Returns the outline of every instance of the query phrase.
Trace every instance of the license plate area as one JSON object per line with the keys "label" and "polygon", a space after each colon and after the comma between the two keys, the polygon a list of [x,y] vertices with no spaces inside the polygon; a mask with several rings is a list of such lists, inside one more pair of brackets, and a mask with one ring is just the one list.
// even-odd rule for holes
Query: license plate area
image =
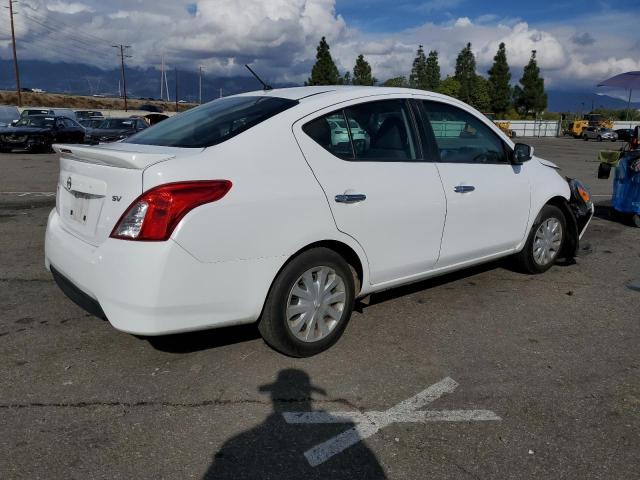
{"label": "license plate area", "polygon": [[91,195],[78,192],[73,192],[66,212],[69,219],[82,225],[87,224],[87,217],[89,213],[89,203],[91,199]]}

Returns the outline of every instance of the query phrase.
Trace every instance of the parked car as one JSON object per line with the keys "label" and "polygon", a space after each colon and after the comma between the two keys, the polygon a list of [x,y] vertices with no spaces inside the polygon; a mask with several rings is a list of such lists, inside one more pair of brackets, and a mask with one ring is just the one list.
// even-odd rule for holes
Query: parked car
{"label": "parked car", "polygon": [[0,152],[9,152],[16,149],[43,152],[51,151],[51,147],[54,142],[75,143],[83,143],[85,132],[84,128],[74,120],[64,117],[41,115],[30,115],[20,119],[11,127],[0,128]]}
{"label": "parked car", "polygon": [[6,127],[12,125],[12,123],[20,118],[20,113],[16,106],[6,106],[2,105],[0,108],[0,127]]}
{"label": "parked car", "polygon": [[[589,193],[580,182],[562,177],[553,163],[534,156],[531,146],[514,143],[481,113],[455,99],[428,91],[398,88],[322,86],[259,91],[219,99],[173,117],[117,143],[93,147],[58,144],[55,148],[61,155],[57,205],[48,218],[44,261],[63,291],[88,310],[108,319],[115,328],[140,335],[157,335],[255,322],[267,343],[290,356],[310,356],[331,347],[343,333],[358,297],[503,257],[514,256],[522,271],[544,273],[560,258],[571,259],[594,212]],[[340,117],[355,121],[371,139],[361,150],[337,148],[329,122]],[[475,135],[456,135],[438,126],[443,120]]]}
{"label": "parked car", "polygon": [[625,128],[621,129],[618,129],[614,132],[618,135],[618,139],[626,142],[630,142],[633,135],[634,129],[630,128]]}
{"label": "parked car", "polygon": [[618,140],[618,136],[616,132],[611,129],[604,128],[600,127],[591,126],[584,129],[582,134],[582,138],[586,141],[593,139],[598,141],[609,140],[614,142]]}
{"label": "parked car", "polygon": [[79,110],[75,112],[76,117],[79,122],[83,120],[96,119],[104,119],[104,115],[101,111],[85,110]]}
{"label": "parked car", "polygon": [[141,118],[114,118],[105,119],[96,127],[87,129],[85,141],[91,144],[106,143],[121,140],[142,130],[148,128],[148,124]]}
{"label": "parked car", "polygon": [[21,114],[21,117],[25,117],[35,115],[62,116],[77,121],[76,117],[76,113],[71,109],[65,108],[35,108],[31,109],[24,109]]}
{"label": "parked car", "polygon": [[339,116],[335,116],[328,119],[328,123],[331,129],[332,141],[334,148],[341,148],[337,146],[342,144],[342,148],[346,149],[347,151],[351,149],[351,146],[349,134],[353,140],[353,144],[356,149],[359,149],[361,144],[368,146],[370,139],[366,131],[359,126],[355,120],[349,120],[350,127],[348,130],[347,128],[345,120]]}
{"label": "parked car", "polygon": [[146,111],[158,113],[163,113],[163,109],[159,106],[151,104],[144,104],[137,108],[141,111]]}

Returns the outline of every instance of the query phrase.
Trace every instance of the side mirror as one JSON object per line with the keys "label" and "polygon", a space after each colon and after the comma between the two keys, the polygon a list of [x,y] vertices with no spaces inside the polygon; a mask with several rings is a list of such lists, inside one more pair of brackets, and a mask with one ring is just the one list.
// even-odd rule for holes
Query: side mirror
{"label": "side mirror", "polygon": [[520,165],[529,160],[533,157],[534,147],[526,144],[520,143],[516,143],[514,147],[512,159],[512,164],[516,165]]}

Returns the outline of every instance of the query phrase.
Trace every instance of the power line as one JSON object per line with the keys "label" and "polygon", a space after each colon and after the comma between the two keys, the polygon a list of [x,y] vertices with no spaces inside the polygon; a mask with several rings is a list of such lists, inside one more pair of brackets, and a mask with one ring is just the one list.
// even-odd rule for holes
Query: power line
{"label": "power line", "polygon": [[[70,24],[64,21],[58,15],[53,23],[50,19],[48,26],[55,28],[55,25],[59,25],[64,26],[71,30],[76,38],[78,36],[85,36],[85,41],[94,43],[97,41],[104,45],[106,48],[109,44],[109,41],[97,36],[79,29],[77,25]],[[42,22],[48,20],[45,18],[36,18],[29,15],[24,12],[22,12],[24,16],[36,21]],[[30,8],[33,12],[37,12],[37,10],[30,6],[25,4],[24,7],[26,8]],[[64,31],[62,29],[58,29],[59,33]]]}
{"label": "power line", "polygon": [[[66,47],[72,47],[81,49],[93,53],[97,50],[102,50],[106,53],[108,44],[96,45],[95,42],[90,43],[81,40],[75,37],[76,32],[74,32],[74,36],[67,35],[67,32],[49,24],[44,23],[40,20],[23,13],[24,18],[38,25],[48,31],[49,33],[65,35],[65,38],[58,40],[64,41]],[[71,45],[68,43],[70,42],[74,43]],[[53,38],[54,40],[58,39]]]}

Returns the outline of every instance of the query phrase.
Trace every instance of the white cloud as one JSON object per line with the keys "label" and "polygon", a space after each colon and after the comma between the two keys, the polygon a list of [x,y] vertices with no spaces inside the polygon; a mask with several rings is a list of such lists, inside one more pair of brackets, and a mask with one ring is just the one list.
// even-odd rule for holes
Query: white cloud
{"label": "white cloud", "polygon": [[472,25],[472,24],[471,20],[467,17],[460,17],[455,21],[454,26],[457,27],[467,27]]}
{"label": "white cloud", "polygon": [[53,12],[57,12],[71,15],[83,12],[94,12],[95,10],[91,7],[82,3],[76,2],[72,2],[54,1],[56,2],[47,3],[46,8]]}
{"label": "white cloud", "polygon": [[[155,0],[66,1],[60,0],[21,0],[23,16],[17,23],[21,58],[84,62],[103,67],[115,67],[118,60],[111,45],[115,43],[132,44],[130,65],[158,66],[162,52],[170,65],[196,70],[199,64],[205,65],[208,76],[244,74],[243,63],[253,63],[270,80],[301,82],[308,76],[320,36],[326,36],[331,46],[331,51],[341,71],[352,68],[358,54],[362,52],[372,65],[375,76],[381,80],[398,75],[408,75],[418,43],[439,52],[442,71],[445,75],[452,72],[458,52],[470,41],[476,55],[479,73],[486,74],[500,42],[505,42],[513,79],[517,81],[534,48],[547,83],[557,85],[594,85],[601,79],[624,70],[640,70],[637,38],[628,33],[636,30],[638,15],[602,14],[577,18],[572,22],[529,25],[526,21],[486,14],[476,18],[462,17],[440,24],[428,22],[418,27],[392,33],[366,33],[348,25],[335,9],[335,0],[177,0],[166,2]],[[461,0],[431,0],[419,6],[423,13],[457,4]],[[9,44],[0,27],[0,57],[10,58]],[[595,44],[585,40],[584,32],[596,40]]]}

